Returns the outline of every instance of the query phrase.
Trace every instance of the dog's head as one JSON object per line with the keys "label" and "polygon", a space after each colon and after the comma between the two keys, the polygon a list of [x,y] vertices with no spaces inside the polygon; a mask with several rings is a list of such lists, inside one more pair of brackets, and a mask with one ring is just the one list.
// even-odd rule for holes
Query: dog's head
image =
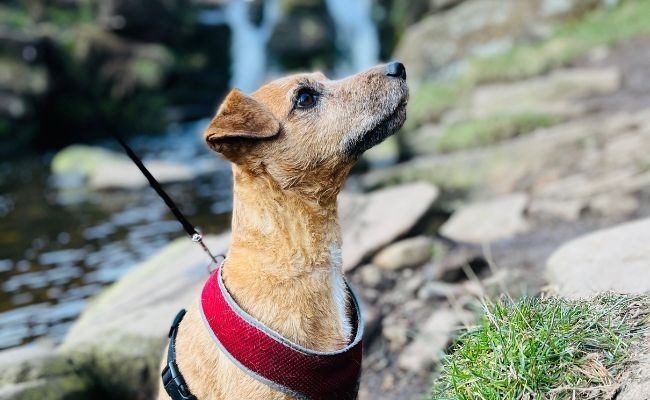
{"label": "dog's head", "polygon": [[393,63],[371,69],[341,80],[331,81],[321,73],[299,74],[286,77],[268,83],[249,96],[236,89],[232,90],[225,99],[204,134],[205,139],[210,147],[243,169],[255,172],[265,171],[283,187],[295,186],[304,180],[310,181],[325,174],[346,175],[352,165],[362,153],[398,130],[405,121],[408,92],[405,69],[401,63]]}

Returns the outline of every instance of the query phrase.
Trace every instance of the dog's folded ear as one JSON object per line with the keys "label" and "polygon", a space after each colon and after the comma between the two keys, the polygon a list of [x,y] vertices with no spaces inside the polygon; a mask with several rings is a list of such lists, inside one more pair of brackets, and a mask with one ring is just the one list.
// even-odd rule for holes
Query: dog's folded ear
{"label": "dog's folded ear", "polygon": [[270,138],[278,134],[280,130],[280,123],[266,106],[252,97],[245,94],[237,89],[233,89],[227,96],[204,133],[204,137],[209,146],[216,151],[227,157],[229,150],[234,150],[241,147],[242,142],[258,139]]}

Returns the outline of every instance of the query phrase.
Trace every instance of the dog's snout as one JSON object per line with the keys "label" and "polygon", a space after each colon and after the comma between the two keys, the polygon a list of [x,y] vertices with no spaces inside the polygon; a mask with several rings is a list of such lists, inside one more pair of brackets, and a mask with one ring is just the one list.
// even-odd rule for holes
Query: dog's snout
{"label": "dog's snout", "polygon": [[391,63],[386,65],[385,69],[385,73],[387,76],[400,78],[401,79],[406,79],[406,70],[404,66],[401,62],[393,62]]}

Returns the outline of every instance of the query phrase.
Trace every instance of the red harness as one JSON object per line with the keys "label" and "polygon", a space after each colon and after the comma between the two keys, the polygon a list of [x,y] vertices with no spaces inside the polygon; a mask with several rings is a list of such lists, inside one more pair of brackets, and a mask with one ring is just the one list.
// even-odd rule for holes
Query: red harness
{"label": "red harness", "polygon": [[219,348],[241,369],[252,377],[282,392],[301,399],[318,400],[333,399],[356,400],[361,369],[363,326],[358,301],[354,293],[350,290],[354,310],[353,329],[354,339],[344,348],[335,352],[317,352],[303,347],[288,340],[267,327],[240,308],[225,288],[220,271],[218,268],[207,280],[202,291],[200,309],[205,324]]}

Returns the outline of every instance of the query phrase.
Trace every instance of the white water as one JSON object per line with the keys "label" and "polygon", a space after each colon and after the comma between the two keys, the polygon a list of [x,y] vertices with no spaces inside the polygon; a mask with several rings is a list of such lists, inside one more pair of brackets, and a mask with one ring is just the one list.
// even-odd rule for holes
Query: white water
{"label": "white water", "polygon": [[[261,85],[268,75],[270,67],[268,58],[267,45],[275,26],[282,14],[277,0],[265,0],[262,20],[258,27],[249,18],[250,2],[245,0],[230,0],[218,9],[202,13],[200,21],[206,24],[227,24],[231,30],[231,40],[230,55],[232,62],[230,86],[238,88],[245,92],[251,92]],[[328,11],[334,22],[336,30],[336,46],[340,56],[332,71],[327,71],[332,78],[342,77],[368,68],[378,62],[379,42],[377,32],[371,17],[371,0],[325,0]]]}
{"label": "white water", "polygon": [[378,63],[379,49],[379,41],[377,32],[371,17],[371,0],[325,0],[329,12],[336,26],[336,46],[342,56],[335,67],[334,75],[338,77],[345,76],[368,68]]}

